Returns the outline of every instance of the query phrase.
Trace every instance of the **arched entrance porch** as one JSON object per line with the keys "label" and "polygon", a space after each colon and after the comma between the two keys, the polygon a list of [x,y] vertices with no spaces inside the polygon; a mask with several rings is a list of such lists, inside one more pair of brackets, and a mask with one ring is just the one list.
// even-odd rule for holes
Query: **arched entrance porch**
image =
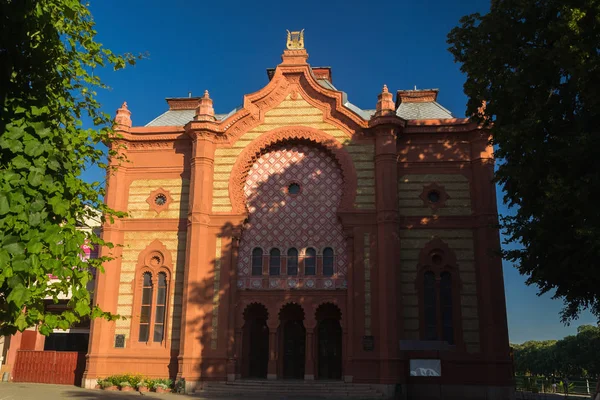
{"label": "arched entrance porch", "polygon": [[317,378],[326,380],[331,379],[337,380],[342,378],[342,340],[341,313],[340,309],[335,305],[331,303],[326,303],[319,306],[316,312],[317,328],[316,332],[317,350]]}
{"label": "arched entrance porch", "polygon": [[267,378],[269,354],[269,329],[267,325],[268,316],[268,312],[265,306],[259,303],[252,303],[245,308],[244,315],[243,337],[242,352],[242,369],[241,374],[242,378]]}
{"label": "arched entrance porch", "polygon": [[305,367],[306,331],[304,325],[304,312],[301,306],[293,302],[282,307],[279,314],[280,324],[278,329],[279,347],[281,356],[278,375],[285,379],[304,379]]}

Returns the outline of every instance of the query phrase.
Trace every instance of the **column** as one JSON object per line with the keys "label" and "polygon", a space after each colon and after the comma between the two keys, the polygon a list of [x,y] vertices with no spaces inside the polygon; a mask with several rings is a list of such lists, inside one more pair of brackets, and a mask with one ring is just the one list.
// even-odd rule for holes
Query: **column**
{"label": "column", "polygon": [[235,330],[235,352],[234,356],[235,362],[235,379],[240,379],[241,377],[242,365],[240,364],[244,361],[242,355],[243,332],[241,328]]}
{"label": "column", "polygon": [[315,372],[314,349],[314,328],[315,327],[311,326],[306,328],[306,340],[305,347],[306,345],[305,356],[305,371],[304,380],[315,380]]}
{"label": "column", "polygon": [[212,298],[198,296],[203,288],[208,288],[212,279],[212,270],[211,255],[214,259],[215,235],[210,235],[211,231],[209,227],[212,204],[212,187],[215,146],[211,132],[195,131],[190,133],[193,140],[191,167],[190,196],[188,218],[186,256],[182,305],[182,321],[178,376],[186,379],[186,391],[192,390],[200,379],[201,373],[200,368],[205,346],[210,349],[210,338],[203,321],[208,317],[212,310]]}
{"label": "column", "polygon": [[[236,379],[237,359],[237,355],[239,355],[236,348],[238,339],[236,328],[236,313],[232,312],[235,308],[236,304],[237,280],[237,266],[239,242],[239,238],[240,234],[239,230],[232,230],[231,235],[231,254],[228,273],[229,281],[229,296],[228,309],[230,310],[228,315],[227,346],[227,380],[232,381]],[[241,342],[241,337],[239,339]]]}
{"label": "column", "polygon": [[[90,328],[90,338],[86,366],[82,381],[82,387],[93,388],[96,384],[96,378],[107,373],[109,366],[107,351],[114,347],[114,340],[115,322],[110,322],[104,319],[96,318],[91,321]],[[116,246],[111,249],[102,246],[99,250],[99,257],[110,256],[112,260],[104,263],[104,273],[96,273],[93,302],[106,312],[116,313],[119,289],[122,247]],[[126,196],[127,191],[126,178],[126,168],[115,158],[110,157],[109,168],[107,172],[105,201],[108,207],[118,211],[126,211]],[[114,223],[107,221],[102,225],[102,237],[104,241],[115,244],[123,243],[123,233],[120,220],[115,218]],[[123,143],[114,143],[112,148],[121,153],[126,151],[119,146]],[[124,111],[120,109],[116,115]],[[117,130],[118,133],[126,130]]]}
{"label": "column", "polygon": [[479,334],[481,350],[486,356],[490,365],[488,369],[489,379],[495,382],[502,380],[507,381],[511,379],[508,372],[510,361],[508,342],[506,308],[501,258],[494,255],[494,251],[500,249],[499,230],[493,226],[498,222],[497,217],[496,194],[495,185],[492,180],[494,168],[493,149],[488,142],[488,132],[483,132],[480,137],[475,139],[472,143],[472,196],[474,200],[473,205],[477,222],[477,227],[474,232],[475,258],[476,263],[479,324],[480,330]]}
{"label": "column", "polygon": [[342,360],[342,377],[345,382],[352,382],[353,378],[352,366],[354,339],[354,298],[355,294],[354,281],[353,277],[356,270],[354,264],[354,232],[353,228],[348,228],[344,230],[348,255],[348,267],[346,301],[346,311],[342,316],[341,322],[343,330],[342,345],[344,350],[343,352],[344,356]]}
{"label": "column", "polygon": [[377,235],[377,252],[376,263],[373,269],[376,274],[377,290],[372,290],[378,297],[372,301],[377,305],[379,317],[378,338],[376,337],[375,348],[380,358],[380,383],[396,383],[398,378],[393,366],[398,353],[398,333],[401,329],[402,320],[399,316],[400,308],[397,283],[397,274],[400,244],[399,240],[397,188],[398,183],[397,170],[396,137],[396,127],[392,125],[381,125],[375,129],[376,144],[375,149]]}
{"label": "column", "polygon": [[267,375],[267,380],[273,380],[277,379],[277,362],[278,356],[277,351],[277,347],[278,342],[277,337],[277,328],[276,324],[272,323],[268,323],[269,333],[269,355]]}

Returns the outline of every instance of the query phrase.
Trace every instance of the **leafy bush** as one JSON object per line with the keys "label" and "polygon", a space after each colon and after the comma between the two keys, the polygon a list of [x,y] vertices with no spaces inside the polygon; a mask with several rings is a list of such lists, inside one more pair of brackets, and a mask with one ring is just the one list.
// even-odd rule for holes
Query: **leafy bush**
{"label": "leafy bush", "polygon": [[169,388],[169,386],[165,384],[161,383],[157,383],[155,384],[154,385],[154,389],[159,388],[163,389],[164,390],[168,390]]}
{"label": "leafy bush", "polygon": [[149,383],[148,383],[147,379],[143,379],[145,380],[141,380],[137,385],[137,388],[144,387],[149,387]]}
{"label": "leafy bush", "polygon": [[170,388],[174,382],[170,379],[159,378],[151,380],[152,384],[152,388],[156,388],[158,385],[162,385],[166,387],[164,388]]}
{"label": "leafy bush", "polygon": [[131,387],[132,385],[127,381],[122,381],[124,382],[120,382],[118,386],[121,388],[126,387]]}
{"label": "leafy bush", "polygon": [[185,378],[179,378],[175,383],[175,389],[176,393],[183,394],[185,394]]}
{"label": "leafy bush", "polygon": [[113,386],[115,386],[111,381],[107,380],[101,380],[101,382],[99,384],[103,390],[104,389]]}
{"label": "leafy bush", "polygon": [[118,386],[123,382],[127,382],[131,387],[137,387],[139,382],[146,379],[146,377],[142,375],[138,374],[124,374],[120,375],[113,375],[104,379],[113,383],[113,385]]}

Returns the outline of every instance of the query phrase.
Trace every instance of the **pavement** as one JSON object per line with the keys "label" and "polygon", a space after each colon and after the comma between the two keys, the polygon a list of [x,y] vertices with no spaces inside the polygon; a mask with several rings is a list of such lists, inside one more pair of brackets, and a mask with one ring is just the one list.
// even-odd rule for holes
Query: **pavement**
{"label": "pavement", "polygon": [[168,400],[192,398],[197,400],[202,399],[207,399],[200,396],[192,396],[173,394],[160,394],[151,392],[147,393],[131,392],[118,392],[106,391],[95,389],[85,389],[74,386],[45,384],[0,382],[0,400],[55,400],[70,399],[89,400],[112,399],[134,399],[141,400],[142,396],[146,399],[161,399]]}
{"label": "pavement", "polygon": [[[152,392],[145,393],[133,392],[105,391],[98,389],[86,389],[74,386],[45,384],[27,383],[0,382],[0,400],[58,400],[67,399],[90,400],[101,400],[106,399],[121,400],[134,399],[139,400],[146,399],[181,400],[185,399],[206,400],[230,400],[239,399],[239,395],[226,396],[220,395],[212,395],[197,394],[187,395],[163,393],[160,394]],[[275,395],[269,394],[269,400],[289,400],[293,399],[312,400],[323,399],[319,397],[309,398],[303,396],[283,395]],[[258,394],[254,396],[244,396],[245,399],[262,399],[265,397]],[[336,400],[330,398],[327,400]]]}

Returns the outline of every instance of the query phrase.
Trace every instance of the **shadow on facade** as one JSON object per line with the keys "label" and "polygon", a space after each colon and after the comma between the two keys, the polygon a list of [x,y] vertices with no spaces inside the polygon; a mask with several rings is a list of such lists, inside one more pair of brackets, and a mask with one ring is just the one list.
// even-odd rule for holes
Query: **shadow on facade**
{"label": "shadow on facade", "polygon": [[[341,170],[334,157],[324,148],[307,141],[288,141],[273,145],[257,156],[290,146],[307,146],[325,152],[337,167],[337,171],[324,171],[310,163],[315,160],[297,160],[284,167],[275,167],[277,172],[266,174],[245,197],[249,217],[241,224],[225,223],[215,234],[221,238],[221,257],[213,258],[209,271],[201,282],[189,287],[189,302],[202,313],[190,322],[197,333],[193,339],[201,344],[200,364],[195,367],[202,380],[225,380],[229,376],[242,377],[267,378],[267,375],[303,379],[305,374],[313,375],[317,366],[315,355],[317,345],[316,336],[312,336],[317,327],[317,305],[345,296],[345,287],[291,287],[287,278],[292,276],[294,281],[302,281],[309,266],[300,249],[310,246],[318,249],[311,281],[323,280],[323,248],[341,239],[333,235],[342,235],[341,222],[336,232],[314,232],[305,226],[319,214],[310,208],[323,206],[319,202],[319,193],[311,193],[311,181],[325,183],[328,178],[342,177]],[[261,232],[251,229],[257,213],[268,217],[269,224],[279,220],[278,234],[273,243],[266,243]],[[247,241],[263,248],[261,276],[252,273],[252,256],[246,252],[238,254]],[[292,183],[301,183],[302,196],[308,196],[308,202],[293,201],[293,194],[287,193]],[[330,183],[339,188],[339,193],[328,208],[337,222],[336,212],[341,200],[343,186],[340,181]],[[341,342],[328,356],[339,356],[339,368],[328,367],[337,379],[341,378],[341,353]],[[301,252],[296,266],[287,252],[292,246]],[[336,325],[328,326],[323,332],[341,332],[338,320]],[[312,171],[310,176],[290,177],[290,173]],[[315,366],[305,370],[305,357],[311,359]],[[238,275],[238,266],[249,270],[244,277]],[[260,282],[260,287],[248,287],[251,277],[253,283]],[[312,337],[314,344],[305,346],[306,337]],[[335,313],[337,320],[344,318],[338,308]],[[267,335],[257,339],[256,333],[263,330]],[[311,241],[313,236],[322,238],[316,243]],[[271,253],[277,247],[280,252],[278,256]],[[287,362],[280,356],[284,353],[288,355]],[[218,254],[218,250],[210,249],[210,254]],[[321,310],[319,315],[332,315]]]}

